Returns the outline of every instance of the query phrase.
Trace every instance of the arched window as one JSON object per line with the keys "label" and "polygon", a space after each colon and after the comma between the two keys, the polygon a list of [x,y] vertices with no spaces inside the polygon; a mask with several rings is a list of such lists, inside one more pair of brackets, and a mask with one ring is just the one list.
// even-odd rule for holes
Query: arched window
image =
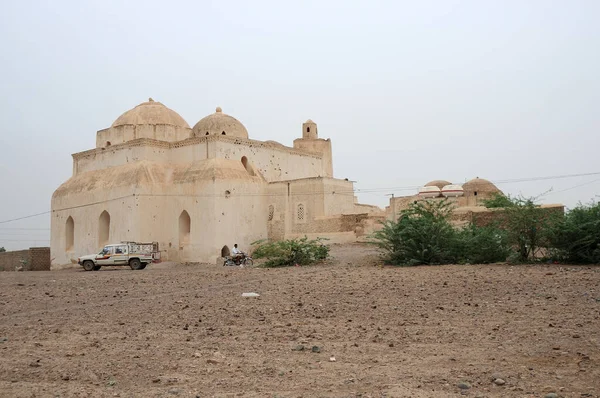
{"label": "arched window", "polygon": [[305,214],[305,209],[303,204],[298,204],[297,209],[297,220],[301,221],[304,220]]}
{"label": "arched window", "polygon": [[179,242],[180,246],[182,246],[189,243],[190,239],[191,225],[191,220],[188,212],[184,210],[181,214],[179,218]]}
{"label": "arched window", "polygon": [[310,127],[307,127],[307,132],[310,132]]}
{"label": "arched window", "polygon": [[103,246],[109,243],[110,233],[110,216],[107,211],[103,211],[99,218],[99,227],[98,240],[99,246]]}
{"label": "arched window", "polygon": [[268,221],[272,221],[274,216],[274,207],[273,205],[269,205],[268,210]]}
{"label": "arched window", "polygon": [[106,141],[106,147],[107,147],[111,146],[111,142],[110,141]]}
{"label": "arched window", "polygon": [[69,216],[66,222],[66,226],[65,233],[66,246],[65,247],[66,251],[72,251],[74,246],[74,222],[73,217]]}
{"label": "arched window", "polygon": [[225,257],[230,256],[230,250],[226,244],[221,250],[221,257]]}
{"label": "arched window", "polygon": [[222,135],[226,135],[226,132],[224,131],[222,131]]}

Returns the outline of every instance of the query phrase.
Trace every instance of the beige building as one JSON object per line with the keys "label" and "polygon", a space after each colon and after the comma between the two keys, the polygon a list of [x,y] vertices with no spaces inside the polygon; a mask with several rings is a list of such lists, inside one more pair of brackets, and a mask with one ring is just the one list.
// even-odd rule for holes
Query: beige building
{"label": "beige building", "polygon": [[247,130],[237,119],[223,113],[221,109],[199,121],[191,128],[178,113],[151,99],[122,114],[109,128],[96,132],[96,148],[73,155],[73,176],[55,191],[52,198],[51,249],[53,267],[72,263],[78,256],[97,252],[104,244],[124,241],[158,241],[162,250],[162,260],[213,262],[227,253],[235,242],[245,249],[255,240],[292,238],[305,235],[327,237],[334,241],[354,241],[374,227],[377,219],[384,217],[383,211],[377,207],[357,204],[352,181],[333,178],[331,140],[319,138],[317,124],[309,120],[302,125],[302,135],[289,147],[274,141],[263,142],[250,139]]}
{"label": "beige building", "polygon": [[[502,209],[490,209],[485,206],[485,200],[491,199],[498,195],[505,195],[495,184],[488,180],[477,177],[462,184],[454,184],[445,180],[432,180],[419,189],[417,194],[408,196],[390,198],[390,204],[386,208],[386,219],[391,220],[397,220],[398,214],[412,203],[423,200],[438,201],[446,200],[453,205],[451,221],[454,225],[463,226],[472,223],[479,225],[486,225],[493,221],[497,221],[502,215]],[[564,212],[564,204],[545,204],[540,206],[550,211]]]}

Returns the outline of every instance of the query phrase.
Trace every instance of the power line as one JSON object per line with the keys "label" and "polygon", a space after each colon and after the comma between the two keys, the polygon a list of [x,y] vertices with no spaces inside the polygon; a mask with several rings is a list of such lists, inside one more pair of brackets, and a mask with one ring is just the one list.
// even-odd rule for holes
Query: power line
{"label": "power line", "polygon": [[0,231],[13,230],[33,230],[46,231],[50,231],[50,228],[14,228],[4,227],[0,227]]}
{"label": "power line", "polygon": [[0,220],[0,224],[17,221],[21,220],[35,217],[51,213],[51,211],[45,211],[45,212],[34,214],[17,218],[1,221]]}
{"label": "power line", "polygon": [[[143,197],[184,197],[207,198],[223,198],[228,196],[224,194],[204,194],[200,195],[178,194],[132,194],[96,202],[47,211],[7,220],[0,221],[1,224],[27,219],[60,211],[76,209],[128,198]],[[393,187],[371,188],[362,189],[321,191],[292,192],[291,195],[334,195],[353,196],[358,193],[394,192],[401,191],[414,190],[420,188],[420,186],[401,186],[399,187]],[[585,173],[526,178],[500,180],[492,181],[495,184],[501,184],[536,181],[559,179],[587,176],[600,175],[600,171],[591,173]],[[288,196],[288,192],[274,193],[268,193],[259,192],[255,193],[229,193],[230,197],[261,197]],[[577,186],[568,189],[578,188]]]}

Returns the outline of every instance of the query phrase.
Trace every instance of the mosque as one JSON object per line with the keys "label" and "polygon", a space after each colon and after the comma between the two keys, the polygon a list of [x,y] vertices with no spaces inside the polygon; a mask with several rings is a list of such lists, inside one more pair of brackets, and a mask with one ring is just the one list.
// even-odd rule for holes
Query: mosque
{"label": "mosque", "polygon": [[262,239],[285,239],[303,236],[328,238],[335,242],[355,241],[357,237],[369,232],[386,214],[381,208],[357,203],[352,180],[334,178],[331,140],[319,138],[317,124],[310,119],[302,124],[302,135],[289,147],[275,141],[252,140],[243,124],[217,107],[215,113],[202,118],[191,128],[181,116],[161,103],[149,99],[118,117],[110,127],[96,132],[96,148],[73,154],[73,175],[54,192],[51,203],[51,252],[53,268],[73,263],[78,256],[98,252],[103,245],[123,241],[159,242],[162,261],[214,262],[228,254],[234,242],[247,249],[252,242]]}

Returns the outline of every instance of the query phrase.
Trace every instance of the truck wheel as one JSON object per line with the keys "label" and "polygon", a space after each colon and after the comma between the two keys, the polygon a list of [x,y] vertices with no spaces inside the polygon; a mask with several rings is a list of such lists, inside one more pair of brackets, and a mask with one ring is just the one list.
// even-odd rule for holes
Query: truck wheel
{"label": "truck wheel", "polygon": [[130,260],[129,264],[132,270],[138,270],[142,269],[142,265],[139,259],[134,259]]}
{"label": "truck wheel", "polygon": [[93,261],[88,260],[83,262],[83,267],[85,271],[91,271],[94,269],[95,265],[93,262]]}
{"label": "truck wheel", "polygon": [[145,269],[147,265],[147,263],[142,263],[140,269]]}
{"label": "truck wheel", "polygon": [[96,265],[93,267],[93,271],[97,271],[101,269],[101,266],[100,265]]}

